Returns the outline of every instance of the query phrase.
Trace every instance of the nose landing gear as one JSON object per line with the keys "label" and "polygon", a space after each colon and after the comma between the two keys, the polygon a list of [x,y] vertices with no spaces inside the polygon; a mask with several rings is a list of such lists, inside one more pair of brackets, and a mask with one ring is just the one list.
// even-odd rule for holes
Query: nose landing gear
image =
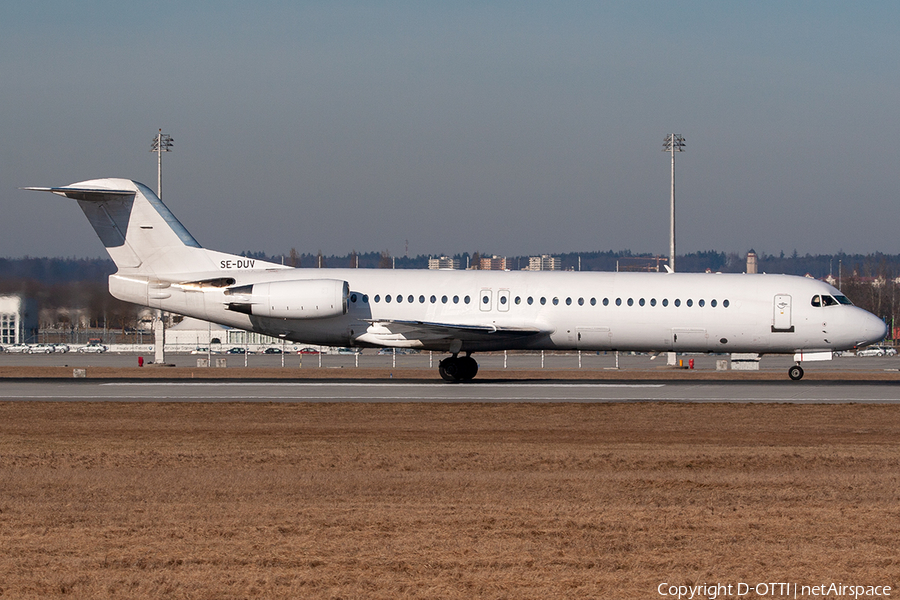
{"label": "nose landing gear", "polygon": [[458,382],[469,381],[476,376],[478,369],[478,363],[467,353],[465,357],[460,357],[455,352],[451,357],[441,360],[439,364],[439,373],[444,380],[450,382]]}
{"label": "nose landing gear", "polygon": [[793,366],[789,369],[788,374],[791,380],[797,381],[803,378],[804,372],[799,364]]}

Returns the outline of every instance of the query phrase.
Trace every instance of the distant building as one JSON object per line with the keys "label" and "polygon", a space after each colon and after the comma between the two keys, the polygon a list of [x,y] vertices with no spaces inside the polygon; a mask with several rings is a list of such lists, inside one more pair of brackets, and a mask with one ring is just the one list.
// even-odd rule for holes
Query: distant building
{"label": "distant building", "polygon": [[484,257],[480,258],[480,270],[506,270],[508,269],[506,257],[501,257],[493,254],[490,258]]}
{"label": "distant building", "polygon": [[552,271],[561,270],[561,259],[546,254],[539,256],[529,257],[529,263],[528,270],[533,271]]}
{"label": "distant building", "polygon": [[32,299],[26,298],[20,294],[0,296],[0,344],[12,344],[33,342],[36,338],[39,328],[37,303]]}
{"label": "distant building", "polygon": [[236,346],[254,345],[263,346],[277,346],[285,343],[282,339],[254,332],[250,332],[240,329],[232,328],[190,317],[186,317],[181,322],[166,329],[166,346],[171,348],[175,351],[188,351],[197,348],[207,348],[218,349]]}
{"label": "distant building", "polygon": [[660,265],[668,262],[668,258],[657,255],[655,256],[625,256],[619,257],[616,261],[616,270],[619,272],[660,272]]}
{"label": "distant building", "polygon": [[750,274],[754,274],[758,273],[758,257],[754,250],[750,250],[747,255],[747,262],[746,273]]}
{"label": "distant building", "polygon": [[207,347],[211,344],[219,344],[228,343],[231,329],[220,325],[194,318],[186,317],[179,323],[166,329],[165,338],[166,345],[182,346],[186,349],[193,349],[197,347]]}
{"label": "distant building", "polygon": [[435,270],[458,270],[460,266],[459,260],[445,256],[442,256],[438,258],[429,258],[428,263],[428,269]]}

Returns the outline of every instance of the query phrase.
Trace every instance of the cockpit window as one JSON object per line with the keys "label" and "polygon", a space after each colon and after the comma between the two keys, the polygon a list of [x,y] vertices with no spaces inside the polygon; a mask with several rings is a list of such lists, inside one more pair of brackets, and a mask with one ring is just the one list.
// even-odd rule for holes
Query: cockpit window
{"label": "cockpit window", "polygon": [[811,304],[814,307],[832,306],[841,305],[852,305],[851,301],[846,296],[840,295],[835,296],[825,295],[816,295],[812,297]]}

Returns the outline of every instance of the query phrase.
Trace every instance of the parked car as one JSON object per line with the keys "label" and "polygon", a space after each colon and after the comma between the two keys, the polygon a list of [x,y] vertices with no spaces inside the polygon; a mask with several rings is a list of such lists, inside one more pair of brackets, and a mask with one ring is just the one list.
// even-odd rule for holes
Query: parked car
{"label": "parked car", "polygon": [[868,346],[868,347],[861,349],[856,352],[856,356],[864,357],[875,356],[881,357],[882,356],[893,356],[897,354],[897,352],[893,347],[883,346]]}
{"label": "parked car", "polygon": [[30,351],[30,347],[26,344],[14,344],[7,346],[5,351],[8,353],[27,353]]}
{"label": "parked car", "polygon": [[244,354],[246,353],[246,349],[242,347],[232,347],[226,352],[229,354]]}
{"label": "parked car", "polygon": [[280,348],[270,347],[265,349],[264,354],[282,354],[282,350]]}
{"label": "parked car", "polygon": [[42,353],[47,354],[52,354],[55,350],[54,346],[50,344],[35,344],[30,346],[29,351],[30,354],[40,354]]}
{"label": "parked car", "polygon": [[298,354],[319,354],[319,351],[317,349],[309,347],[304,347],[297,351]]}
{"label": "parked car", "polygon": [[108,347],[104,345],[98,344],[88,344],[88,345],[80,347],[77,352],[84,353],[102,353],[107,351]]}
{"label": "parked car", "polygon": [[54,352],[57,353],[66,353],[70,351],[70,347],[66,344],[54,344]]}

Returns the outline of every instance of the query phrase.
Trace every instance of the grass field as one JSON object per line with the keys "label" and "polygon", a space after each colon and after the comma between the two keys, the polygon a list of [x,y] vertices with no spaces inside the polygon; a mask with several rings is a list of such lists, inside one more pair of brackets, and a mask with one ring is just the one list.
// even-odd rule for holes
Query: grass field
{"label": "grass field", "polygon": [[538,598],[659,598],[658,585],[751,582],[838,583],[900,587],[900,407],[880,405],[549,404],[153,404],[21,402],[0,405],[0,598]]}

